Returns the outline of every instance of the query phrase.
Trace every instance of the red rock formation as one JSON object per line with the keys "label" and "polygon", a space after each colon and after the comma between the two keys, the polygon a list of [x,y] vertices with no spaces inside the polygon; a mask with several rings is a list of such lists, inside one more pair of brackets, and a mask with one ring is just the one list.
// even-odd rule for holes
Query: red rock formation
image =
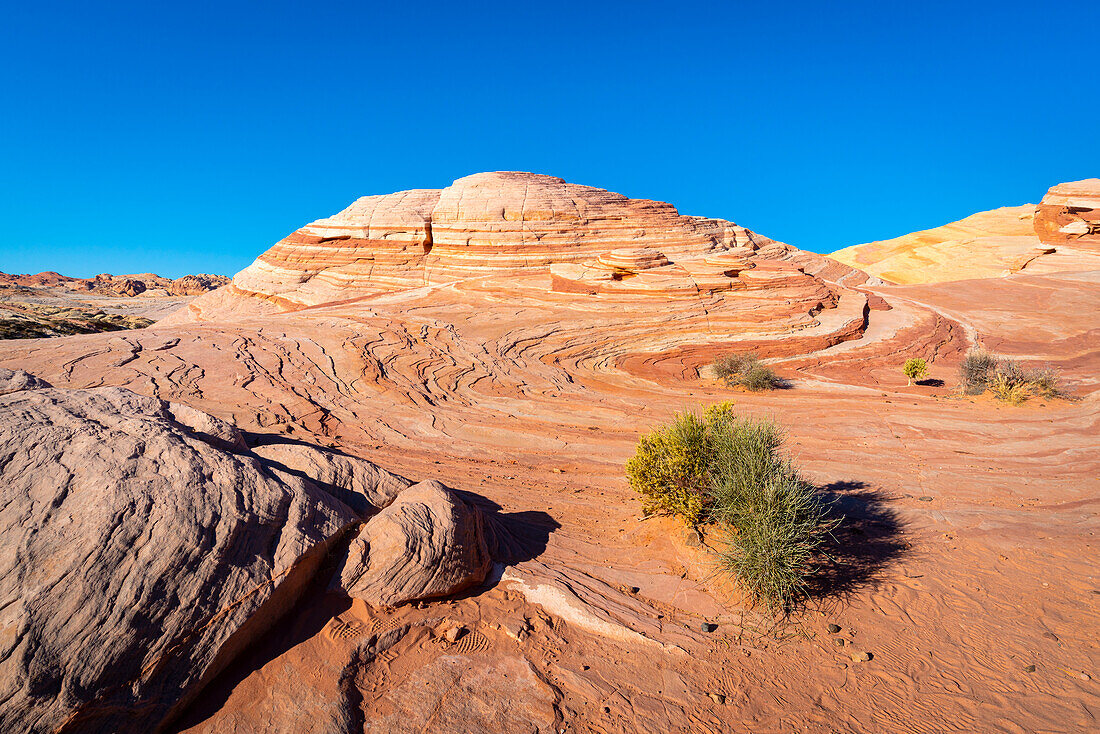
{"label": "red rock formation", "polygon": [[167,285],[166,289],[170,295],[179,296],[197,296],[223,286],[231,282],[229,277],[219,275],[198,274],[194,275],[186,275],[171,282]]}
{"label": "red rock formation", "polygon": [[113,280],[110,286],[110,290],[119,295],[134,297],[144,292],[148,289],[144,282],[126,278],[118,280]]}
{"label": "red rock formation", "polygon": [[1100,251],[1100,179],[1092,178],[1079,181],[1064,183],[1051,187],[1037,208],[1034,220],[1034,229],[1040,240],[1048,245],[1071,244],[1079,248]]}
{"label": "red rock formation", "polygon": [[149,290],[160,289],[176,296],[194,296],[213,290],[230,282],[226,276],[205,274],[187,275],[175,280],[150,273],[123,275],[100,274],[92,278],[74,278],[51,271],[47,271],[33,275],[0,273],[0,285],[20,286],[38,288],[63,288],[114,295],[136,296]]}
{"label": "red rock formation", "polygon": [[286,310],[429,284],[440,284],[475,277],[545,270],[553,263],[582,262],[621,248],[655,247],[673,260],[698,258],[734,247],[754,247],[771,241],[726,221],[680,215],[670,203],[633,199],[601,189],[571,184],[552,176],[515,172],[499,172],[470,175],[441,190],[415,190],[362,198],[337,215],[311,223],[282,240],[233,279],[234,292],[267,300]]}
{"label": "red rock formation", "polygon": [[[84,390],[55,388],[25,372],[0,368],[0,534],[5,552],[0,557],[0,624],[7,634],[0,652],[0,732],[85,732],[158,731],[209,682],[285,614],[319,574],[333,572],[322,563],[331,551],[350,593],[395,604],[440,595],[482,581],[491,563],[482,514],[437,481],[412,484],[365,461],[295,444],[252,454],[236,426],[193,408],[115,388]],[[365,521],[363,536],[348,560],[338,541]]]}

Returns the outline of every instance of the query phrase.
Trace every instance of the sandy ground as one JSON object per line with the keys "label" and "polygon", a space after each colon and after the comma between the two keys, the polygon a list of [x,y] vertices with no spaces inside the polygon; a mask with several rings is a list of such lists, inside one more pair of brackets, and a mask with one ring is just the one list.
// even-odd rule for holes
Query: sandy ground
{"label": "sandy ground", "polygon": [[[1100,584],[1096,533],[1100,525],[1100,272],[875,288],[892,310],[870,310],[864,336],[810,352],[776,354],[776,367],[794,387],[762,395],[729,391],[697,374],[714,350],[638,349],[612,314],[593,322],[573,302],[531,298],[537,284],[512,282],[498,289],[451,286],[229,323],[152,327],[143,331],[0,343],[0,365],[28,370],[62,386],[121,385],[233,419],[257,441],[296,440],[329,444],[417,480],[433,478],[485,498],[525,539],[485,587],[455,599],[382,611],[326,594],[322,583],[271,636],[213,684],[178,726],[193,732],[248,731],[646,731],[1075,732],[1096,730],[1100,713]],[[622,473],[638,435],[680,410],[727,400],[747,414],[771,416],[788,428],[788,450],[810,477],[833,493],[849,521],[834,550],[845,564],[801,613],[779,628],[714,575],[710,550],[688,545],[686,529],[667,518],[644,519]],[[952,395],[959,358],[975,341],[1002,353],[1059,367],[1076,401],[1033,401],[1019,408]],[[930,358],[932,383],[907,387],[899,365],[910,355]],[[655,303],[646,328],[676,331],[674,318]],[[470,631],[452,644],[439,633],[455,622]]]}

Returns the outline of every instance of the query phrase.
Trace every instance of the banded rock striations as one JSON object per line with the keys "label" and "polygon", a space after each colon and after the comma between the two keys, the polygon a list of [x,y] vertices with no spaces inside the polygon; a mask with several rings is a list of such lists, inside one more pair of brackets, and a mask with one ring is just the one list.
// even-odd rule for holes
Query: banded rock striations
{"label": "banded rock striations", "polygon": [[[399,558],[358,558],[356,581],[365,589],[386,590],[390,599],[416,600],[482,581],[489,561],[481,514],[438,482],[413,485],[362,460],[297,446],[252,454],[235,426],[194,409],[116,388],[85,390],[56,389],[26,373],[0,369],[0,528],[6,551],[0,564],[0,624],[6,632],[0,647],[0,730],[42,732],[153,731],[166,722],[292,607],[345,534],[361,526],[368,536],[381,528],[388,543],[403,550]],[[425,537],[417,526],[393,522],[393,516],[433,517],[435,532]],[[413,559],[447,559],[446,572],[409,561]],[[290,466],[316,467],[313,478]],[[393,502],[398,509],[369,516]]]}
{"label": "banded rock striations", "polygon": [[1100,179],[1092,178],[1079,181],[1059,184],[1050,188],[1037,208],[1034,223],[1035,232],[1042,242],[1049,245],[1071,245],[1100,253]]}
{"label": "banded rock striations", "polygon": [[[474,303],[486,300],[564,306],[577,311],[577,318],[564,319],[562,329],[626,326],[654,317],[645,298],[669,299],[667,329],[639,331],[651,348],[668,349],[699,341],[701,333],[716,341],[778,337],[796,330],[824,345],[854,337],[862,330],[867,297],[852,288],[866,282],[866,275],[780,243],[723,220],[680,215],[671,204],[629,198],[597,188],[567,183],[560,178],[532,173],[498,172],[466,176],[443,190],[416,190],[362,198],[335,216],[313,222],[279,242],[233,279],[229,287],[201,297],[161,324],[232,319],[245,315],[294,311],[356,300],[363,309],[384,299],[421,301],[420,288],[453,288],[453,297]],[[623,343],[623,349],[646,348],[639,343]]]}
{"label": "banded rock striations", "polygon": [[478,277],[545,270],[553,263],[574,263],[600,257],[613,250],[641,246],[656,248],[673,260],[697,259],[735,247],[755,249],[773,241],[723,220],[680,215],[671,204],[629,198],[597,188],[567,183],[559,178],[531,173],[499,172],[466,176],[443,190],[415,190],[361,198],[339,214],[307,225],[276,244],[232,280],[234,293],[263,299],[289,310],[406,288],[441,284]]}

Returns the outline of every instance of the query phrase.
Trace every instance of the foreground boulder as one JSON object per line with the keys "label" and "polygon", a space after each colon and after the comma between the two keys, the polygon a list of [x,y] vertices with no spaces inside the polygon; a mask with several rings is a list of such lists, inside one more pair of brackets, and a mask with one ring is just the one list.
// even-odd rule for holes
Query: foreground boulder
{"label": "foreground boulder", "polygon": [[[3,372],[0,381],[0,453],[0,627],[0,731],[49,732],[155,731],[188,705],[202,688],[294,605],[340,539],[378,511],[366,499],[390,499],[395,510],[376,514],[370,525],[375,553],[361,583],[367,589],[401,588],[406,600],[439,593],[444,578],[483,578],[487,566],[479,516],[439,484],[401,497],[409,483],[357,458],[333,456],[313,447],[267,452],[283,461],[252,454],[234,426],[195,410],[114,388],[87,390],[54,389],[24,373]],[[388,518],[418,504],[450,508],[453,530],[421,537],[421,529]],[[431,550],[404,565],[385,548]],[[434,558],[445,561],[439,572],[420,562]],[[390,567],[402,573],[371,580]],[[391,600],[396,596],[379,592],[371,598]],[[453,541],[463,544],[458,551],[445,547]],[[408,532],[412,539],[389,536]],[[472,557],[471,568],[458,567]]]}
{"label": "foreground boulder", "polygon": [[401,493],[396,500],[368,522],[352,542],[340,574],[340,587],[350,596],[362,599],[373,606],[394,606],[416,600],[449,596],[484,581],[492,562],[486,545],[483,515],[437,481],[428,481],[413,486]]}

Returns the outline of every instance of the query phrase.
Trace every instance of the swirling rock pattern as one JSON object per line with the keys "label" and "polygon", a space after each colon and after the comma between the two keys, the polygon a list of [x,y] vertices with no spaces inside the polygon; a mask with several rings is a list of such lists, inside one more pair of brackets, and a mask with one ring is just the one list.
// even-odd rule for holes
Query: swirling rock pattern
{"label": "swirling rock pattern", "polygon": [[[180,720],[188,733],[279,729],[305,732],[462,730],[720,731],[914,729],[998,730],[1090,729],[1094,693],[1080,673],[1095,668],[1096,616],[1087,601],[1094,586],[1096,476],[1100,476],[1096,272],[1027,275],[929,285],[893,286],[832,260],[761,238],[677,248],[608,235],[591,251],[561,235],[562,259],[513,269],[502,232],[512,224],[482,225],[496,244],[436,283],[428,265],[438,246],[433,227],[411,221],[403,243],[369,234],[414,264],[408,283],[380,280],[388,265],[334,287],[288,256],[278,284],[256,297],[225,288],[196,300],[199,310],[139,332],[0,344],[0,362],[69,388],[121,387],[214,414],[266,443],[251,450],[274,477],[308,478],[371,523],[376,508],[399,502],[411,485],[395,476],[365,492],[346,478],[364,458],[404,475],[438,480],[497,505],[501,527],[523,527],[486,584],[444,601],[386,607],[383,594],[404,588],[402,555],[361,544],[344,567],[371,602],[320,593],[307,597],[238,667],[216,680]],[[787,448],[808,477],[834,494],[847,521],[834,550],[844,554],[840,590],[801,616],[781,645],[767,634],[773,623],[715,580],[712,556],[684,540],[684,527],[664,518],[643,519],[622,472],[639,436],[680,411],[728,400],[746,415],[775,417],[789,432]],[[974,343],[1031,363],[1054,363],[1079,400],[1001,408],[983,399],[949,399],[959,359]],[[706,365],[725,352],[751,349],[769,361],[794,387],[765,395],[731,391],[706,376]],[[558,288],[563,265],[638,274],[594,291]],[[907,386],[899,365],[918,354],[944,386]],[[615,289],[665,267],[690,288]],[[826,625],[836,620],[849,646],[836,647]],[[399,516],[415,525],[429,503]],[[850,645],[874,658],[853,665]],[[347,248],[352,237],[309,246]],[[1027,661],[1038,663],[1037,678],[1021,671]]]}
{"label": "swirling rock pattern", "polygon": [[349,592],[396,603],[445,594],[482,580],[490,562],[480,513],[436,481],[415,486],[360,459],[336,456],[311,447],[270,447],[252,454],[234,425],[179,403],[168,403],[118,388],[87,390],[55,389],[25,373],[0,370],[0,534],[5,548],[0,573],[0,730],[32,732],[98,732],[153,731],[196,697],[206,685],[293,606],[342,535],[382,508],[365,526],[364,536],[373,539],[368,562],[360,554]]}

